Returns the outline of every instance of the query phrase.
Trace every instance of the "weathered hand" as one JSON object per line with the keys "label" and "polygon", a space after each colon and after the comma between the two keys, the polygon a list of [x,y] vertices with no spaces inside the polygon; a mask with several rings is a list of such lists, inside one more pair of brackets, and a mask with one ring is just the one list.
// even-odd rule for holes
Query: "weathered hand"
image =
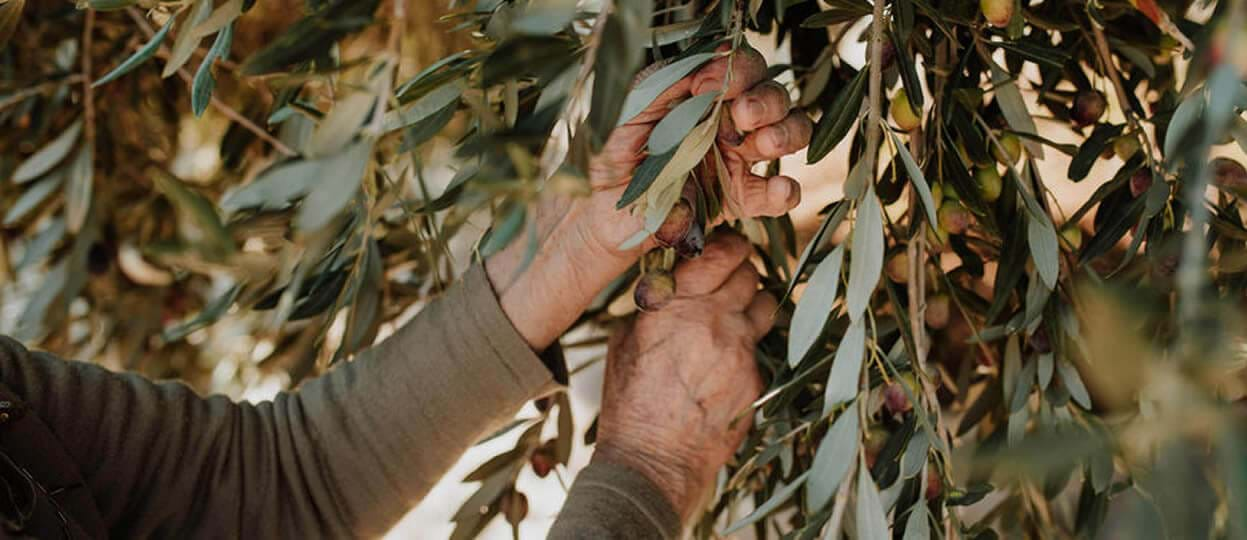
{"label": "weathered hand", "polygon": [[[626,250],[619,247],[642,228],[641,219],[615,207],[637,166],[644,160],[649,134],[670,109],[689,96],[721,90],[726,76],[729,84],[717,142],[730,178],[723,183],[729,208],[737,208],[743,217],[783,214],[800,202],[800,186],[789,177],[764,178],[750,173],[750,166],[759,161],[779,158],[807,146],[813,127],[804,112],[791,110],[791,101],[784,87],[772,81],[765,81],[766,63],[758,51],[746,47],[730,59],[726,56],[712,60],[659,95],[644,111],[614,130],[600,153],[590,163],[591,194],[585,198],[551,194],[545,197],[537,210],[537,224],[542,244],[525,272],[518,273],[527,255],[527,241],[517,241],[487,261],[486,267],[504,311],[534,350],[544,349],[568,328],[603,287],[634,263],[650,244]],[[702,171],[714,172],[713,164]]]}
{"label": "weathered hand", "polygon": [[[777,159],[808,146],[813,125],[804,111],[793,111],[790,96],[782,84],[765,79],[767,68],[764,58],[754,49],[745,46],[731,58],[721,57],[709,62],[662,93],[643,111],[614,130],[600,153],[590,161],[590,174],[595,210],[592,231],[606,248],[615,249],[640,229],[640,220],[614,208],[636,169],[645,158],[647,140],[658,122],[674,107],[689,97],[723,90],[730,63],[731,74],[724,99],[729,100],[722,116],[716,141],[730,177],[723,183],[726,208],[738,210],[742,217],[778,216],[792,209],[800,202],[800,185],[788,176],[763,177],[753,174],[750,169],[755,162]],[[716,168],[709,158],[701,170],[701,179],[709,185],[716,181]],[[641,80],[663,66],[655,64],[637,76]]]}
{"label": "weathered hand", "polygon": [[732,422],[760,393],[763,386],[756,368],[754,350],[757,342],[770,330],[777,301],[771,295],[757,291],[759,275],[747,258],[751,251],[748,241],[733,232],[714,232],[702,257],[681,263],[675,269],[678,297],[659,312],[641,313],[630,328],[615,333],[609,350],[602,410],[594,459],[625,465],[639,471],[660,488],[682,518],[687,518],[723,466],[741,443],[752,421],[750,414]]}

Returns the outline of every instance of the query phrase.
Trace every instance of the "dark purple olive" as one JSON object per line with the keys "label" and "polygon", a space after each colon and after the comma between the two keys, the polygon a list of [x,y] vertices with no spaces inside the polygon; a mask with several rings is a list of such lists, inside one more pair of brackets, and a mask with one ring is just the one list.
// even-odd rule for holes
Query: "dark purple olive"
{"label": "dark purple olive", "polygon": [[1132,197],[1136,198],[1147,192],[1151,187],[1153,180],[1153,175],[1149,169],[1145,168],[1135,171],[1130,180],[1130,189]]}
{"label": "dark purple olive", "polygon": [[1096,123],[1103,115],[1107,107],[1107,102],[1103,94],[1097,91],[1092,90],[1079,93],[1075,98],[1071,111],[1071,117],[1078,126],[1086,126]]}
{"label": "dark purple olive", "polygon": [[686,233],[674,247],[678,255],[687,259],[692,259],[700,256],[705,246],[706,239],[703,225],[695,219]]}
{"label": "dark purple olive", "polygon": [[1229,190],[1237,193],[1242,193],[1247,192],[1247,170],[1243,165],[1232,159],[1220,157],[1213,160],[1212,164],[1213,172],[1213,184],[1221,188]]}
{"label": "dark purple olive", "polygon": [[657,242],[664,247],[676,247],[688,233],[696,219],[696,213],[686,199],[681,199],[672,208],[668,214],[666,219],[654,236]]}

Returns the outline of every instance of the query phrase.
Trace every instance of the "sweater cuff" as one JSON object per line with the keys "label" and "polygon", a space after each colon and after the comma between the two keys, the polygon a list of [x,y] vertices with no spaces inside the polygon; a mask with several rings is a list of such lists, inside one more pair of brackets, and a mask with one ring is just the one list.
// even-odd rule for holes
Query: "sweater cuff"
{"label": "sweater cuff", "polygon": [[[682,525],[679,517],[660,490],[642,474],[626,466],[607,462],[594,462],[579,473],[567,498],[567,503],[551,531],[550,538],[562,540],[583,538],[674,539],[681,537]],[[596,533],[608,534],[603,537]]]}
{"label": "sweater cuff", "polygon": [[462,278],[462,282],[457,289],[441,301],[451,304],[450,310],[458,315],[454,320],[471,321],[472,327],[463,332],[464,336],[485,336],[480,342],[482,348],[469,357],[493,357],[499,360],[520,386],[539,389],[532,397],[548,395],[567,383],[567,370],[561,347],[557,342],[540,355],[534,352],[502,309],[492,284],[482,263],[477,263],[470,267]]}

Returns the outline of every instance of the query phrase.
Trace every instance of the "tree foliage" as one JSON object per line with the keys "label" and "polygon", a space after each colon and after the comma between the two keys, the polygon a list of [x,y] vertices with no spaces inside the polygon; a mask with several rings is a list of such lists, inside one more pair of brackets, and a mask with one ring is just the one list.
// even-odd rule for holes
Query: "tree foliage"
{"label": "tree foliage", "polygon": [[[1247,170],[1224,154],[1247,148],[1244,7],[1228,0],[825,0],[609,1],[533,0],[465,2],[416,36],[405,2],[310,0],[300,6],[277,0],[79,0],[78,5],[0,2],[0,125],[15,135],[0,139],[0,273],[23,304],[16,329],[21,339],[76,356],[108,350],[121,366],[202,379],[203,333],[231,321],[270,345],[254,359],[261,371],[290,372],[292,383],[372,343],[383,326],[454,279],[453,245],[468,242],[482,258],[515,241],[538,248],[529,213],[542,190],[582,193],[589,159],[616,126],[698,65],[762,39],[788,49],[792,62],[772,68],[817,122],[807,160],[848,159],[843,199],[823,201],[822,223],[802,246],[788,217],[735,221],[757,244],[766,287],[785,298],[778,327],[757,350],[768,389],[750,410],[756,424],[694,528],[700,538],[751,527],[759,537],[1114,536],[1242,537],[1247,534],[1242,310],[1247,300],[1247,233],[1239,197],[1247,193]],[[649,234],[662,227],[699,163],[715,166],[712,138],[721,100],[712,94],[682,102],[659,126],[620,206],[644,216]],[[574,423],[564,394],[508,429],[526,428],[515,447],[468,476],[483,485],[456,516],[457,537],[472,537],[499,513],[515,524],[527,508],[513,481],[524,466],[543,475],[569,459]],[[578,326],[606,327],[627,315],[633,284],[666,263],[645,263],[604,291]],[[463,40],[413,69],[403,53],[430,31]],[[697,229],[733,203],[711,184],[689,198]],[[220,149],[206,173],[184,163],[187,136]],[[1053,187],[1091,182],[1090,196],[1066,213]],[[426,180],[426,172],[448,161],[454,175],[439,193]],[[843,53],[859,41],[868,44],[865,66]],[[1063,153],[1070,165],[1062,176],[1042,166]],[[546,420],[558,423],[558,438],[539,440]],[[492,227],[481,237],[471,220],[484,214]],[[638,69],[662,62],[634,83]]]}

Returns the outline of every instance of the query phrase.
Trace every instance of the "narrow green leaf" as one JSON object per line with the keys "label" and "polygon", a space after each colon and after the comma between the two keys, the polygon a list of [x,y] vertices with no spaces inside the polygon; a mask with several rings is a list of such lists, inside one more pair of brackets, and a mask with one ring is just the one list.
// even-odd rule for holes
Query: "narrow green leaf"
{"label": "narrow green leaf", "polygon": [[212,300],[197,314],[190,318],[175,324],[164,329],[161,334],[161,340],[166,343],[172,343],[180,340],[197,330],[209,326],[220,319],[234,303],[242,289],[242,286],[232,286],[224,293]]}
{"label": "narrow green leaf", "polygon": [[200,65],[192,82],[191,102],[193,114],[197,117],[202,115],[210,103],[216,84],[212,71],[215,60],[227,58],[233,39],[233,25],[229,24],[219,32],[213,44]]}
{"label": "narrow green leaf", "polygon": [[745,517],[730,525],[723,531],[721,535],[729,535],[764,518],[790,499],[805,482],[811,471],[806,471],[787,485],[777,489],[770,498]]}
{"label": "narrow green leaf", "polygon": [[1051,352],[1038,355],[1037,359],[1038,363],[1038,380],[1041,390],[1046,390],[1052,378],[1054,371],[1054,365],[1053,354]]}
{"label": "narrow green leaf", "polygon": [[295,223],[297,228],[304,231],[315,231],[326,225],[345,208],[359,190],[372,154],[373,140],[360,140],[336,155],[326,158],[323,171],[325,181],[316,185],[301,205]]}
{"label": "narrow green leaf", "polygon": [[223,4],[214,10],[206,20],[194,27],[191,31],[200,36],[207,36],[219,32],[236,21],[240,17],[243,12],[243,0],[228,0]]}
{"label": "narrow green leaf", "polygon": [[906,520],[904,535],[902,540],[929,540],[930,536],[930,526],[927,509],[925,505],[920,503],[912,506],[910,513]]}
{"label": "narrow green leaf", "polygon": [[801,256],[793,270],[793,275],[784,294],[784,299],[790,298],[793,290],[796,286],[811,255],[819,248],[827,234],[835,230],[847,215],[849,207],[847,201],[842,200],[833,204],[833,207],[821,224],[819,228],[804,249]]}
{"label": "narrow green leaf", "polygon": [[[908,479],[917,476],[922,470],[927,461],[927,455],[930,444],[926,430],[917,430],[910,439],[901,458],[901,479]],[[908,393],[908,388],[902,383],[902,388],[906,391],[907,397],[911,399],[911,403],[916,403]]]}
{"label": "narrow green leaf", "polygon": [[1031,249],[1031,257],[1042,280],[1049,290],[1055,290],[1059,274],[1059,250],[1057,236],[1052,224],[1045,216],[1039,216],[1028,212],[1028,243]]}
{"label": "narrow green leaf", "polygon": [[926,179],[912,155],[907,148],[891,130],[887,130],[901,158],[910,181],[919,195],[925,209],[928,222],[933,228],[938,222],[936,214],[937,210],[934,200]]}
{"label": "narrow green leaf", "polygon": [[1001,375],[1001,386],[1003,397],[1003,402],[1009,406],[1013,403],[1012,397],[1014,392],[1018,385],[1018,377],[1021,371],[1021,353],[1019,339],[1016,335],[1010,335],[1006,343],[1003,363]]}
{"label": "narrow green leaf", "polygon": [[807,154],[807,163],[816,163],[830,153],[848,133],[861,112],[869,69],[868,66],[860,70],[846,88],[842,90],[825,110],[815,127]]}
{"label": "narrow green leaf", "polygon": [[232,237],[221,221],[216,212],[216,207],[199,194],[189,188],[178,178],[169,172],[157,169],[152,179],[154,185],[174,206],[180,215],[186,218],[180,222],[179,231],[182,237],[194,244],[201,251],[211,257],[222,257],[232,252],[234,248]]}
{"label": "narrow green leaf", "polygon": [[204,36],[196,34],[193,29],[206,20],[211,13],[213,5],[212,0],[195,0],[186,17],[179,26],[179,31],[171,48],[170,55],[162,72],[162,77],[169,78],[188,62]]}
{"label": "narrow green leaf", "polygon": [[510,23],[513,31],[529,34],[544,35],[552,34],[561,30],[570,24],[576,13],[577,0],[530,0],[517,18]]}
{"label": "narrow green leaf", "polygon": [[387,133],[410,126],[436,113],[460,98],[465,88],[464,82],[460,80],[455,80],[435,89],[401,109],[387,112],[383,120],[383,131]]}
{"label": "narrow green leaf", "polygon": [[497,253],[507,246],[516,237],[526,221],[527,211],[526,206],[522,204],[513,204],[510,210],[506,212],[504,217],[488,232],[487,237],[483,240],[479,250],[482,258],[487,258]]}
{"label": "narrow green leaf", "polygon": [[64,174],[57,174],[49,175],[37,182],[31,184],[14,202],[5,214],[2,223],[5,227],[11,226],[26,218],[31,212],[43,204],[56,189],[60,187],[64,180]]}
{"label": "narrow green leaf", "polygon": [[98,87],[113,81],[130,72],[154,56],[167,37],[176,19],[175,17],[170,17],[163,27],[144,45],[133,54],[108,73],[93,83],[93,87]]}
{"label": "narrow green leaf", "polygon": [[1068,178],[1076,182],[1083,180],[1108,146],[1111,140],[1123,131],[1125,125],[1097,124],[1091,134],[1081,145],[1071,161],[1068,171]]}
{"label": "narrow green leaf", "polygon": [[865,540],[886,540],[890,538],[889,529],[877,487],[874,482],[865,463],[860,463],[859,468],[857,492],[856,523],[858,538]]}
{"label": "narrow green leaf", "polygon": [[675,151],[671,159],[663,168],[651,186],[646,190],[645,229],[651,233],[658,231],[670,210],[680,198],[685,178],[688,174],[705,156],[715,138],[719,122],[717,114],[713,114],[696,127]]}
{"label": "narrow green leaf", "polygon": [[853,164],[845,180],[843,189],[845,198],[850,200],[859,201],[865,196],[868,186],[872,185],[874,180],[871,176],[873,163],[866,159],[861,159]]}
{"label": "narrow green leaf", "polygon": [[68,181],[65,187],[66,219],[67,228],[70,233],[76,233],[80,231],[85,222],[91,206],[94,183],[93,175],[94,171],[93,164],[94,155],[92,145],[86,144],[80,150],[72,165],[67,171]]}
{"label": "narrow green leaf", "polygon": [[828,319],[837,296],[844,253],[844,246],[836,247],[815,269],[800,301],[795,308],[789,332],[788,351],[788,364],[794,368],[808,352],[822,333]]}
{"label": "narrow green leaf", "polygon": [[27,243],[22,257],[13,270],[18,274],[47,257],[66,235],[66,227],[63,219],[55,218]]}
{"label": "narrow green leaf", "polygon": [[651,133],[648,142],[649,154],[663,154],[675,149],[699,122],[713,103],[719,97],[720,93],[716,91],[692,97],[680,103],[659,121]]}
{"label": "narrow green leaf", "polygon": [[824,400],[823,415],[827,417],[836,405],[855,399],[858,392],[858,387],[861,370],[865,354],[865,329],[864,318],[851,322],[837,348],[826,386]]}
{"label": "narrow green leaf", "polygon": [[1165,134],[1164,149],[1164,156],[1171,167],[1177,163],[1180,152],[1179,148],[1184,140],[1188,137],[1190,129],[1194,127],[1202,116],[1206,104],[1204,92],[1200,90],[1193,93],[1184,100],[1173,113]]}
{"label": "narrow green leaf", "polygon": [[881,208],[875,195],[871,189],[859,203],[852,235],[852,250],[850,262],[848,287],[846,295],[846,303],[848,315],[854,321],[860,320],[868,305],[881,276],[885,246]]}
{"label": "narrow green leaf", "polygon": [[858,404],[855,400],[838,417],[821,441],[809,470],[811,476],[807,483],[806,508],[809,513],[816,513],[828,504],[837,489],[852,469],[857,455],[859,423]]}
{"label": "narrow green leaf", "polygon": [[1065,361],[1057,362],[1057,368],[1060,373],[1061,379],[1073,400],[1084,409],[1091,410],[1092,406],[1092,401],[1077,369],[1072,363]]}
{"label": "narrow green leaf", "polygon": [[78,119],[52,141],[19,165],[13,175],[13,182],[17,184],[25,183],[40,178],[65,159],[78,141],[83,127],[82,121]]}
{"label": "narrow green leaf", "polygon": [[[1014,131],[1027,134],[1037,134],[1037,130],[1033,119],[1027,108],[1021,92],[1016,83],[1009,74],[989,59],[985,59],[990,63],[992,83],[996,85],[995,92],[996,99],[1007,122]],[[1043,146],[1029,137],[1021,139],[1032,157],[1040,160],[1044,158]]]}
{"label": "narrow green leaf", "polygon": [[322,119],[307,144],[307,153],[312,156],[323,156],[332,155],[350,143],[356,136],[360,128],[368,119],[377,101],[376,95],[365,90],[351,94],[335,103],[333,109]]}
{"label": "narrow green leaf", "polygon": [[1016,383],[1009,406],[1010,412],[1016,412],[1021,409],[1025,408],[1036,378],[1037,362],[1033,361],[1025,363],[1018,373]]}
{"label": "narrow green leaf", "polygon": [[718,55],[714,53],[700,53],[691,55],[668,65],[660,69],[641,81],[631,90],[626,98],[617,125],[622,125],[642,112],[662,93],[681,79]]}

